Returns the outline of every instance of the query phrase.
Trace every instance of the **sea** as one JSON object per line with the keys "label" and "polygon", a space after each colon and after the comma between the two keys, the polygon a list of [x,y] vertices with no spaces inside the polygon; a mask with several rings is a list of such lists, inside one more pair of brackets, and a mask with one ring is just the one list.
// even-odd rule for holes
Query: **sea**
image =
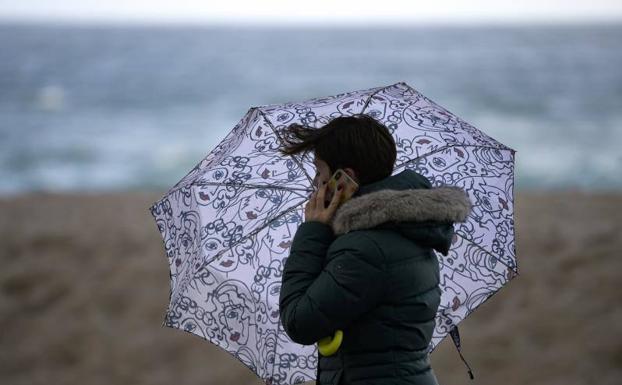
{"label": "sea", "polygon": [[494,25],[441,25],[382,27],[205,25],[133,25],[41,24],[0,22],[0,195],[10,195],[41,191],[66,192],[146,190],[166,192],[217,145],[251,107],[294,101],[404,82],[500,142],[516,150],[515,190],[621,190],[622,182],[622,24]]}

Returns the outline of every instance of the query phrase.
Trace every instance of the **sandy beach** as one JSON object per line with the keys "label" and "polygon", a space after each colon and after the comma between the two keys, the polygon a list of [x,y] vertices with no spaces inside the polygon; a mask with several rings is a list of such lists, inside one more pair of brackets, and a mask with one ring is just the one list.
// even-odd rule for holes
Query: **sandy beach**
{"label": "sandy beach", "polygon": [[[93,194],[32,194],[0,199],[0,259],[0,383],[16,385],[61,384],[176,384],[262,384],[260,380],[237,360],[218,348],[191,334],[161,326],[169,295],[169,273],[161,237],[147,208],[163,194],[151,192],[126,192]],[[440,384],[548,384],[618,384],[622,375],[622,299],[620,288],[622,265],[622,193],[523,192],[517,193],[515,205],[519,275],[460,324],[463,352],[475,375],[475,381],[470,381],[466,369],[448,336],[430,357]]]}

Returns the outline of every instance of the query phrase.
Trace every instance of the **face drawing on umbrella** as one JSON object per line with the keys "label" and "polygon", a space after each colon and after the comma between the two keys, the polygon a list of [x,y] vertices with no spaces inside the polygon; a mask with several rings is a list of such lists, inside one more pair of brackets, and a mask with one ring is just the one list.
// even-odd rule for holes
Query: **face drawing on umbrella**
{"label": "face drawing on umbrella", "polygon": [[477,199],[478,204],[474,208],[475,213],[485,212],[494,218],[498,218],[502,216],[509,210],[507,192],[495,186],[485,186],[487,187],[485,191],[481,191],[473,188],[473,194]]}
{"label": "face drawing on umbrella", "polygon": [[246,344],[248,338],[248,334],[246,330],[246,325],[248,325],[253,315],[253,310],[248,307],[248,303],[252,300],[249,295],[245,295],[238,286],[244,284],[241,282],[235,283],[235,281],[226,281],[216,291],[215,296],[215,300],[222,306],[218,306],[221,310],[219,315],[221,323],[227,326],[223,331],[227,341],[231,341],[242,345]]}
{"label": "face drawing on umbrella", "polygon": [[279,323],[279,296],[281,283],[280,281],[276,281],[269,284],[266,291],[266,302],[268,305],[268,317],[272,323]]}
{"label": "face drawing on umbrella", "polygon": [[323,182],[328,182],[331,176],[330,168],[327,163],[322,160],[315,155],[313,163],[316,169],[316,173],[313,182],[314,187],[316,190],[321,186]]}

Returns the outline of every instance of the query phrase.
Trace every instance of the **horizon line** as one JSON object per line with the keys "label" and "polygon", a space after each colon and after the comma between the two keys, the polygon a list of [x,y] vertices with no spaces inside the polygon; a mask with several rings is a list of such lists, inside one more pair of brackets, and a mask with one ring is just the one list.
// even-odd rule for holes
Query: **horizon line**
{"label": "horizon line", "polygon": [[413,19],[409,20],[401,19],[393,21],[380,19],[372,21],[368,20],[338,20],[320,21],[302,20],[290,21],[276,20],[206,19],[158,19],[124,18],[50,18],[28,17],[5,17],[0,14],[0,26],[4,25],[75,26],[116,26],[139,27],[143,26],[182,27],[244,27],[253,28],[257,27],[282,28],[356,28],[364,27],[371,28],[426,27],[436,26],[441,27],[477,27],[496,26],[500,27],[525,26],[578,26],[613,25],[622,24],[622,16],[602,18],[522,18],[494,19],[490,18],[478,19],[452,19],[448,18],[428,19]]}

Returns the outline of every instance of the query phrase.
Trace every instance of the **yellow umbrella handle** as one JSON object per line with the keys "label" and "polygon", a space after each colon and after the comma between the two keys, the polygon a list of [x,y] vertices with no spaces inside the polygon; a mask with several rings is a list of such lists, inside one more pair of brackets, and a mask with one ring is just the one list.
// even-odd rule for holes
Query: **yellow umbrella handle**
{"label": "yellow umbrella handle", "polygon": [[329,356],[334,354],[338,349],[342,342],[343,336],[343,330],[336,330],[334,336],[328,336],[323,338],[318,341],[318,348],[320,353],[324,356]]}

